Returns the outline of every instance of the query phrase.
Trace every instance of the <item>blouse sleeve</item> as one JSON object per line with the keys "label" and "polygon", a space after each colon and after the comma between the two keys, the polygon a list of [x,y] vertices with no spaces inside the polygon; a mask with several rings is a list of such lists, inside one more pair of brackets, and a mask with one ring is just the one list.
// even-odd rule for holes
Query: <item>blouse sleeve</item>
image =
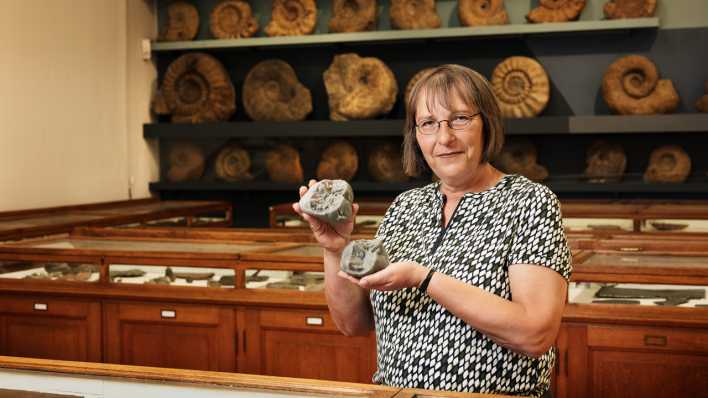
{"label": "blouse sleeve", "polygon": [[538,185],[538,189],[533,189],[529,194],[519,200],[519,213],[516,233],[513,239],[508,264],[532,264],[550,268],[562,275],[567,281],[570,277],[571,271],[571,256],[563,228],[559,202],[555,195],[547,187]]}

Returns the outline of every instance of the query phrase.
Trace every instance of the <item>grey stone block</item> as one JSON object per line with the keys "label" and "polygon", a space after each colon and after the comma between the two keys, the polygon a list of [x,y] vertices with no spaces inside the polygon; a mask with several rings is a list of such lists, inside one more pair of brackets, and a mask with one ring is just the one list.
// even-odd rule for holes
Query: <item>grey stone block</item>
{"label": "grey stone block", "polygon": [[379,271],[385,268],[389,263],[388,255],[382,241],[376,239],[372,240],[357,240],[351,241],[344,249],[340,261],[340,267],[342,271],[354,277],[359,278]]}
{"label": "grey stone block", "polygon": [[299,205],[304,212],[332,225],[346,221],[352,217],[353,190],[349,184],[343,180],[321,180],[310,188],[300,200]]}

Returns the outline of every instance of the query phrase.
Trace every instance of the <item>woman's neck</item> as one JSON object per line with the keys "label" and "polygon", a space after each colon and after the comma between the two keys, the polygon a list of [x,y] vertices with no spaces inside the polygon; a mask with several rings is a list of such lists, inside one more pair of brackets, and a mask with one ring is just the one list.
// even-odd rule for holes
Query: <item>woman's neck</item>
{"label": "woman's neck", "polygon": [[485,163],[480,166],[478,172],[470,179],[458,183],[454,181],[441,181],[440,190],[447,198],[448,201],[455,201],[461,197],[466,193],[471,192],[481,192],[495,186],[503,174],[489,163]]}

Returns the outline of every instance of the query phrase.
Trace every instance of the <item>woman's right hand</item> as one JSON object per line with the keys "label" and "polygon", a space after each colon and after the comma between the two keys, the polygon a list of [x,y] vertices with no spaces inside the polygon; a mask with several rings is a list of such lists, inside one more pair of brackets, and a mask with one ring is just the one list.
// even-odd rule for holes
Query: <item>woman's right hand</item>
{"label": "woman's right hand", "polygon": [[[339,252],[348,244],[351,239],[351,235],[354,225],[354,220],[359,208],[358,204],[354,203],[352,210],[352,217],[344,222],[336,224],[334,227],[323,221],[303,212],[297,201],[293,206],[294,211],[300,215],[309,225],[315,238],[321,247],[332,252]],[[307,191],[309,187],[301,186],[299,189],[299,196],[302,197]],[[311,179],[308,184],[310,188],[318,181]]]}

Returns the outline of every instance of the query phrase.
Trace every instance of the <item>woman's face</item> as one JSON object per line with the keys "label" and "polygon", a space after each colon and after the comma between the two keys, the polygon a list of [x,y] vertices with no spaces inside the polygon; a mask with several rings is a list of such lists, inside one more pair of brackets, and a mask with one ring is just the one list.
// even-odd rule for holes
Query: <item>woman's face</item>
{"label": "woman's face", "polygon": [[[473,179],[479,167],[483,151],[483,122],[480,114],[472,117],[468,127],[463,130],[453,130],[444,122],[440,123],[437,133],[428,135],[422,133],[420,129],[416,127],[416,140],[428,165],[444,184],[459,185],[468,182]],[[454,120],[456,118],[474,115],[478,113],[478,109],[470,109],[457,95],[453,95],[448,101],[451,109],[447,109],[437,102],[429,110],[427,104],[427,93],[423,92],[419,97],[416,108],[416,125],[420,125],[426,121]]]}

